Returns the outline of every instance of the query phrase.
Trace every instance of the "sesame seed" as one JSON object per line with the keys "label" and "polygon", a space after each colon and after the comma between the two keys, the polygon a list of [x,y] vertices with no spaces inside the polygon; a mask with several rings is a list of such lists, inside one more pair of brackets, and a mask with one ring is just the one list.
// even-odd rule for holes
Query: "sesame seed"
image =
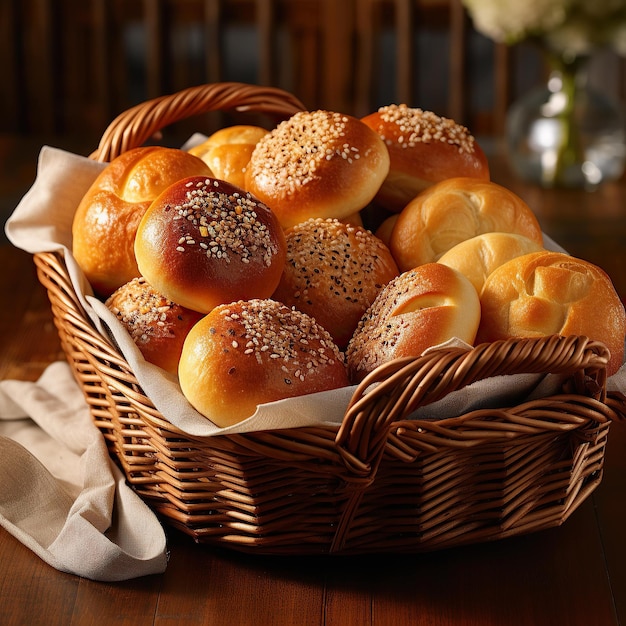
{"label": "sesame seed", "polygon": [[131,280],[108,298],[105,304],[120,321],[129,333],[135,343],[140,344],[149,342],[155,335],[173,337],[175,332],[173,322],[168,321],[169,314],[176,306],[175,304],[151,288],[143,276]]}
{"label": "sesame seed", "polygon": [[459,152],[471,154],[475,151],[475,139],[469,132],[467,128],[450,119],[441,117],[430,111],[426,111],[419,108],[411,108],[404,104],[397,105],[393,104],[379,108],[380,120],[387,124],[394,124],[397,130],[395,137],[382,136],[387,145],[397,145],[403,148],[410,148],[419,143],[428,143],[437,141],[457,147]]}
{"label": "sesame seed", "polygon": [[272,300],[253,299],[229,304],[214,310],[213,315],[220,315],[229,326],[223,331],[228,336],[233,332],[237,339],[228,340],[233,349],[240,349],[242,354],[255,358],[259,365],[267,364],[267,359],[282,362],[281,368],[290,384],[296,381],[305,381],[307,374],[311,374],[320,366],[344,361],[343,356],[326,330],[321,327],[313,318],[299,311]]}
{"label": "sesame seed", "polygon": [[264,205],[260,204],[249,193],[239,193],[231,186],[218,180],[204,179],[193,185],[188,185],[184,201],[180,205],[173,207],[177,215],[187,226],[181,226],[181,233],[176,250],[182,252],[195,249],[210,258],[221,259],[228,264],[236,258],[244,263],[259,262],[269,267],[279,250],[267,225],[259,217],[258,210],[269,211]]}
{"label": "sesame seed", "polygon": [[258,142],[255,149],[255,156],[249,165],[252,172],[278,179],[287,189],[289,195],[320,177],[319,170],[323,162],[338,158],[350,161],[357,156],[359,149],[346,142],[345,135],[349,119],[340,113],[320,110],[299,112],[282,122]]}

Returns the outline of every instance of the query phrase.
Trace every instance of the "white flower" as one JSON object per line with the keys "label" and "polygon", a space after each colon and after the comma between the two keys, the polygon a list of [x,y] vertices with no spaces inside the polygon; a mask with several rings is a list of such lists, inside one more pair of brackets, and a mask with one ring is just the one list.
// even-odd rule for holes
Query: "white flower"
{"label": "white flower", "polygon": [[626,0],[463,0],[477,31],[498,42],[513,44],[528,38],[541,38],[552,48],[560,53],[573,55],[588,53],[594,46],[610,44],[618,53],[626,55]]}
{"label": "white flower", "polygon": [[570,0],[463,0],[478,31],[492,39],[498,42],[514,43],[532,35],[546,32],[564,21]]}

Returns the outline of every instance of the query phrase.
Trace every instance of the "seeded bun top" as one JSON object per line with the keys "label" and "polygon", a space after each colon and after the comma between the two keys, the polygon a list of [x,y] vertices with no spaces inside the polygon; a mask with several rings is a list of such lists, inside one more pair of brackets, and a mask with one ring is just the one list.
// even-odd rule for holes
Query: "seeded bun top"
{"label": "seeded bun top", "polygon": [[139,225],[135,242],[135,252],[140,271],[156,289],[178,304],[205,313],[220,304],[240,299],[269,297],[277,286],[285,262],[285,241],[283,232],[275,216],[268,208],[244,191],[224,181],[202,177],[192,177],[172,185],[153,202]]}
{"label": "seeded bun top", "polygon": [[185,338],[190,329],[201,318],[202,314],[185,308],[171,301],[158,292],[142,276],[133,279],[119,288],[104,303],[115,315],[128,332],[145,359],[149,362],[159,366],[173,375],[177,375],[179,360]]}
{"label": "seeded bun top", "polygon": [[286,264],[278,287],[273,297],[314,317],[333,337],[339,347],[345,348],[360,319],[385,284],[398,275],[398,268],[386,245],[365,228],[339,222],[338,220],[315,218],[297,225],[285,231],[287,246]]}
{"label": "seeded bun top", "polygon": [[83,197],[74,217],[72,226],[73,244],[73,255],[97,294],[105,297],[139,274],[134,252],[134,239],[139,222],[152,201],[169,186],[178,180],[191,176],[212,176],[211,169],[199,158],[181,150],[156,146],[149,146],[132,149],[120,155],[105,167]]}
{"label": "seeded bun top", "polygon": [[435,182],[452,177],[471,177],[489,181],[489,167],[485,154],[468,129],[452,120],[418,108],[411,108],[403,104],[386,106],[363,118],[363,122],[380,135],[387,147],[390,159],[390,171],[376,197],[377,203],[394,212],[399,212],[421,191]]}
{"label": "seeded bun top", "polygon": [[313,217],[344,219],[362,209],[373,199],[389,170],[389,155],[380,137],[361,121],[351,116],[329,111],[298,112],[279,125],[259,141],[252,155],[246,171],[246,189],[267,204],[276,214],[282,226],[286,228]]}
{"label": "seeded bun top", "polygon": [[266,299],[255,299],[218,306],[193,327],[185,342],[179,368],[179,376],[182,392],[197,410],[220,427],[228,426],[253,415],[258,404],[346,386],[348,382],[344,358],[328,333],[309,316],[275,301]]}

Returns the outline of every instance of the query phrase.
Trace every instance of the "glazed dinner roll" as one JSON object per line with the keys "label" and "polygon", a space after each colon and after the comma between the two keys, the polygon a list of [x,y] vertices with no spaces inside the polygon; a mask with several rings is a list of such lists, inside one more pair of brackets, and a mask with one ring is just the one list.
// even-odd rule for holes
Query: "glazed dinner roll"
{"label": "glazed dinner roll", "polygon": [[537,242],[518,234],[495,232],[476,236],[459,243],[441,256],[438,262],[458,270],[468,278],[479,294],[487,277],[499,266],[516,257],[544,249]]}
{"label": "glazed dinner roll", "polygon": [[154,146],[137,148],[127,151],[110,162],[92,184],[79,205],[73,219],[73,255],[96,293],[104,297],[133,278],[140,275],[134,253],[134,239],[139,222],[152,201],[171,184],[183,178],[196,175],[211,176],[210,168],[199,158],[181,150]]}
{"label": "glazed dinner roll", "polygon": [[227,181],[241,188],[245,188],[245,172],[252,153],[257,143],[268,131],[262,127],[251,125],[235,125],[220,129],[207,138],[204,142],[189,149],[190,153],[197,156],[207,163],[215,178]]}
{"label": "glazed dinner roll", "polygon": [[376,203],[393,212],[399,212],[421,191],[436,182],[452,177],[471,177],[488,181],[490,177],[488,161],[483,151],[467,128],[452,120],[418,108],[411,108],[404,104],[392,104],[381,108],[361,120],[379,134],[388,148],[390,160],[390,170],[376,197]]}
{"label": "glazed dinner roll", "polygon": [[603,270],[589,262],[558,252],[540,251],[518,257],[500,266],[486,280],[481,296],[482,318],[476,341],[491,341],[511,337],[534,337],[554,334],[563,336],[574,335],[586,336],[604,343],[611,353],[611,358],[607,368],[608,375],[614,374],[623,362],[626,327],[626,318],[623,305],[610,279]]}
{"label": "glazed dinner roll", "polygon": [[399,357],[421,355],[426,349],[456,337],[470,344],[474,342],[481,315],[478,294],[468,279],[459,272],[447,266],[437,263],[429,263],[402,274],[384,287],[361,320],[347,348],[346,353],[350,379],[356,383],[382,364]]}
{"label": "glazed dinner roll", "polygon": [[463,241],[488,232],[504,232],[520,234],[543,246],[543,236],[537,219],[526,202],[510,190],[492,182],[463,177],[447,179],[433,185],[419,194],[400,213],[390,236],[390,249],[401,271],[406,271],[422,264],[437,261],[444,253]]}
{"label": "glazed dinner roll", "polygon": [[232,425],[254,414],[258,404],[346,386],[348,382],[344,358],[328,333],[308,315],[270,299],[253,299],[218,306],[193,327],[185,340],[179,366],[179,378],[182,392],[194,408],[220,427]]}
{"label": "glazed dinner roll", "polygon": [[283,227],[287,228],[313,217],[344,219],[361,210],[373,199],[389,170],[389,157],[387,149],[380,137],[366,125],[356,118],[335,112],[317,110],[312,112],[299,112],[281,123],[260,140],[252,154],[246,173],[245,188],[269,206],[276,214]]}
{"label": "glazed dinner roll", "polygon": [[178,365],[184,340],[190,330],[201,318],[202,314],[185,308],[166,298],[158,292],[142,277],[137,277],[120,287],[104,303],[115,315],[128,332],[145,359],[149,362],[159,366],[177,377]]}
{"label": "glazed dinner roll", "polygon": [[224,181],[203,177],[192,177],[178,182],[166,189],[151,205],[140,222],[135,241],[135,253],[141,274],[159,291],[171,300],[191,309],[206,313],[218,305],[240,299],[269,297],[277,287],[285,262],[285,238],[281,227],[272,211],[246,192]]}
{"label": "glazed dinner roll", "polygon": [[345,348],[363,314],[374,300],[380,289],[399,273],[389,249],[369,231],[364,228],[342,223],[334,219],[315,218],[299,224],[285,231],[287,248],[285,265],[279,285],[273,297],[289,306],[295,307],[311,316],[329,332],[340,348]]}

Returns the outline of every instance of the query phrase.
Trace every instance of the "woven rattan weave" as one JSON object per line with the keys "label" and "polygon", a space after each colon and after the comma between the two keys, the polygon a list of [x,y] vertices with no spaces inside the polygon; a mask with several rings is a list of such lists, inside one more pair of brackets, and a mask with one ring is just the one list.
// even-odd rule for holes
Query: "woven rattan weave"
{"label": "woven rattan weave", "polygon": [[[181,432],[156,410],[116,346],[95,330],[75,293],[61,253],[41,253],[34,256],[40,281],[47,289],[62,345],[99,429],[132,486],[164,520],[198,540],[258,553],[363,553],[381,551],[421,551],[497,539],[560,525],[599,484],[610,423],[621,416],[622,399],[606,397],[606,350],[603,345],[583,337],[551,337],[486,344],[470,350],[459,348],[434,351],[422,357],[397,360],[376,370],[357,389],[342,424],[199,438]],[[198,87],[142,104],[120,115],[110,126],[92,158],[106,161],[144,141],[158,130],[179,119],[210,110],[236,108],[286,117],[303,106],[283,91],[230,83]],[[547,372],[563,375],[563,386],[560,394],[503,408],[485,408],[437,421],[409,419],[413,411],[473,382],[496,375]]]}

